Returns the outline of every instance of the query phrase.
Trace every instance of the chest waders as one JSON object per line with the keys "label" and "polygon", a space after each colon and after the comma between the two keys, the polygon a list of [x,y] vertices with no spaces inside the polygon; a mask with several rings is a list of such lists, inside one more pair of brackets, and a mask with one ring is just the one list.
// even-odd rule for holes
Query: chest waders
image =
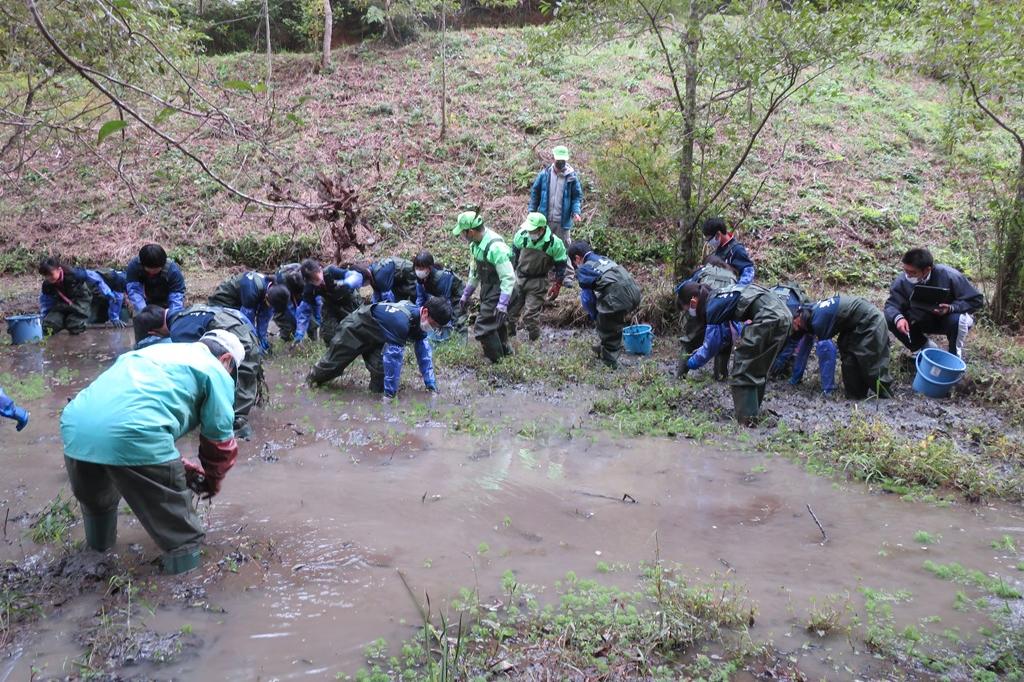
{"label": "chest waders", "polygon": [[503,357],[511,354],[511,348],[508,342],[508,325],[498,323],[497,306],[501,294],[500,277],[496,267],[487,258],[490,250],[496,242],[502,241],[500,237],[494,237],[487,245],[475,262],[480,291],[479,312],[474,325],[474,335],[481,343],[485,357],[493,363],[497,362]]}
{"label": "chest waders", "polygon": [[594,324],[600,339],[598,355],[604,364],[613,369],[618,368],[618,359],[622,345],[622,333],[627,315],[640,305],[641,293],[638,286],[626,270],[610,259],[602,257],[593,267],[599,276],[594,286],[598,316]]}
{"label": "chest waders", "polygon": [[43,292],[52,297],[55,303],[41,322],[44,333],[48,336],[65,329],[72,335],[80,334],[85,330],[91,313],[92,291],[87,280],[83,277],[79,277],[65,269],[62,288],[47,282],[42,287]]}
{"label": "chest waders", "polygon": [[764,397],[768,373],[788,337],[792,322],[792,316],[787,306],[774,293],[755,285],[749,285],[744,288],[733,317],[735,321],[751,320],[744,328],[734,352],[730,379],[736,419],[742,424],[749,425],[755,422],[760,413]]}
{"label": "chest waders", "polygon": [[841,296],[836,320],[837,344],[840,355],[842,380],[847,398],[860,400],[872,396],[890,398],[892,378],[889,373],[890,348],[887,323],[882,312],[862,298]]}
{"label": "chest waders", "polygon": [[509,308],[508,333],[515,336],[517,323],[521,314],[530,340],[537,340],[540,335],[540,318],[548,288],[548,278],[555,265],[555,261],[546,251],[550,246],[554,238],[549,231],[548,237],[535,247],[526,247],[520,251],[516,274],[517,278],[516,289]]}
{"label": "chest waders", "polygon": [[382,352],[386,339],[380,325],[373,316],[371,305],[364,305],[349,315],[339,324],[336,332],[330,341],[327,353],[314,366],[307,377],[307,381],[317,386],[341,375],[354,360],[361,356],[370,376],[369,387],[371,391],[382,393],[384,389],[384,368]]}

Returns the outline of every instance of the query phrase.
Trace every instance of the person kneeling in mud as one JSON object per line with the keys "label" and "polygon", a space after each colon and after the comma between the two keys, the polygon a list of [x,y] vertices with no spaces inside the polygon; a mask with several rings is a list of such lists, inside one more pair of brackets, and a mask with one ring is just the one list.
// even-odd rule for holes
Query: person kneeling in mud
{"label": "person kneeling in mud", "polygon": [[245,359],[238,364],[235,388],[234,410],[235,414],[234,424],[235,434],[238,438],[249,439],[253,431],[247,420],[252,408],[263,401],[261,386],[263,382],[262,347],[253,327],[239,310],[200,304],[172,312],[155,305],[146,306],[133,320],[137,349],[159,342],[189,343],[197,341],[205,334],[214,330],[222,330],[230,333],[240,341],[245,352]]}
{"label": "person kneeling in mud", "polygon": [[681,293],[686,299],[696,299],[696,315],[699,321],[709,325],[737,322],[745,323],[733,354],[729,383],[731,387],[736,420],[745,425],[753,425],[760,414],[769,370],[788,337],[792,322],[792,315],[786,305],[772,292],[757,285],[733,286],[712,294],[710,287],[687,282]]}
{"label": "person kneeling in mud", "polygon": [[407,301],[393,303],[387,302],[365,305],[347,316],[338,327],[326,355],[317,362],[307,376],[307,382],[313,385],[321,385],[339,376],[360,355],[370,375],[370,391],[383,392],[386,399],[394,398],[398,390],[406,343],[412,342],[425,388],[431,392],[437,392],[438,388],[434,372],[431,347],[427,339],[430,333],[443,327],[451,321],[452,311],[448,302],[438,297],[430,297],[422,307]]}
{"label": "person kneeling in mud", "polygon": [[889,373],[890,348],[887,324],[884,314],[863,298],[843,295],[819,301],[811,306],[802,306],[793,320],[794,332],[812,335],[820,341],[827,340],[837,335],[842,377],[847,398],[858,400],[873,396],[880,398],[891,397],[891,377]]}
{"label": "person kneeling in mud", "polygon": [[[115,545],[119,502],[122,496],[146,531],[163,552],[163,571],[174,574],[197,568],[200,561],[200,544],[206,534],[193,504],[193,492],[208,499],[219,493],[222,481],[235,462],[238,450],[232,431],[234,384],[231,376],[243,362],[245,352],[240,341],[226,331],[218,330],[203,335],[197,343],[157,344],[124,354],[65,407],[60,422],[65,464],[73,493],[81,506],[87,547],[104,553]],[[198,457],[200,466],[183,460],[174,442],[199,425],[200,429]]]}

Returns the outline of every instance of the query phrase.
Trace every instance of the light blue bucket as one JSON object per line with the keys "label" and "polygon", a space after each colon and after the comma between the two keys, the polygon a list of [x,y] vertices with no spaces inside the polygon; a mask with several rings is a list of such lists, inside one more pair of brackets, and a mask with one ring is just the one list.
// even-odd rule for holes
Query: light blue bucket
{"label": "light blue bucket", "polygon": [[40,315],[31,314],[33,315],[22,315],[7,317],[6,320],[8,327],[8,331],[12,338],[12,344],[18,345],[37,340],[43,339],[43,334]]}
{"label": "light blue bucket", "polygon": [[952,389],[962,378],[966,370],[966,365],[963,360],[955,355],[936,348],[929,348],[919,351],[916,360],[917,372],[913,384],[914,390],[927,396],[935,398],[942,398],[948,396]]}
{"label": "light blue bucket", "polygon": [[623,343],[626,351],[633,354],[644,355],[648,355],[652,352],[653,334],[651,325],[642,324],[629,326],[624,328],[622,333]]}

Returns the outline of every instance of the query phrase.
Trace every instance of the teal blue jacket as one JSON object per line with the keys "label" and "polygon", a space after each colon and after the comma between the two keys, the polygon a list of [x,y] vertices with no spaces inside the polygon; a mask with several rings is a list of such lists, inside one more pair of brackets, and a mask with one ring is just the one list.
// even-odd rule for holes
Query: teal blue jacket
{"label": "teal blue jacket", "polygon": [[64,410],[60,421],[65,454],[73,459],[101,464],[124,466],[140,466],[166,463],[180,457],[174,442],[199,425],[201,435],[216,443],[233,439],[234,399],[234,380],[204,344],[196,343],[161,343],[121,355],[114,364],[75,397]]}

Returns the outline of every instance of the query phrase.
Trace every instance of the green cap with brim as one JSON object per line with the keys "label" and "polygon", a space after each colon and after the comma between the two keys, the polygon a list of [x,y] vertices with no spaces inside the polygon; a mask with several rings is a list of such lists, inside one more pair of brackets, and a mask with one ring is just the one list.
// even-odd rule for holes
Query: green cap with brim
{"label": "green cap with brim", "polygon": [[452,231],[453,236],[459,236],[463,231],[474,229],[480,229],[483,225],[483,221],[479,214],[474,211],[466,211],[459,214],[456,225]]}
{"label": "green cap with brim", "polygon": [[520,227],[520,229],[525,229],[529,231],[533,231],[542,228],[547,227],[547,220],[544,214],[537,212],[530,212]]}
{"label": "green cap with brim", "polygon": [[553,148],[552,152],[553,156],[556,161],[560,160],[569,161],[569,151],[567,147],[559,145]]}

